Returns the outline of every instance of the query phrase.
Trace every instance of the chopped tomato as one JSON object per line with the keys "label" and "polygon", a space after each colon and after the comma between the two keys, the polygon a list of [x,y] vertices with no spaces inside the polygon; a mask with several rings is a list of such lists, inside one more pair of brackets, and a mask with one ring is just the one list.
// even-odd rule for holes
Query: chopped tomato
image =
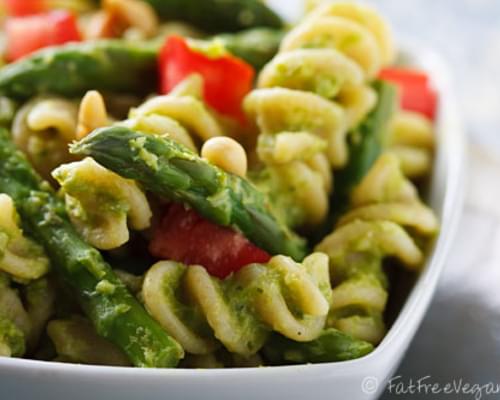
{"label": "chopped tomato", "polygon": [[24,16],[38,13],[42,12],[46,10],[45,1],[43,0],[3,0],[5,5],[6,13],[11,16]]}
{"label": "chopped tomato", "polygon": [[48,46],[57,45],[72,41],[81,41],[81,36],[74,15],[66,11],[61,10],[24,17],[17,17],[9,18],[6,23],[7,59],[10,61],[14,61],[34,51]]}
{"label": "chopped tomato", "polygon": [[233,55],[227,54],[213,58],[199,51],[191,49],[186,39],[179,36],[171,36],[167,40],[161,52],[159,62],[160,70],[161,92],[168,93],[180,82],[192,73],[199,73],[204,79],[204,97],[208,104],[219,112],[243,122],[245,118],[242,109],[242,101],[252,88],[255,73],[253,67]]}
{"label": "chopped tomato", "polygon": [[401,90],[401,107],[406,110],[418,112],[425,115],[430,119],[434,119],[436,113],[438,100],[436,91],[431,86],[428,76],[423,72],[411,69],[399,68],[385,68],[379,75],[380,79],[392,82],[399,86]]}
{"label": "chopped tomato", "polygon": [[183,205],[174,204],[169,207],[160,224],[157,228],[149,247],[150,252],[154,257],[182,262],[191,265],[195,264],[204,266],[211,275],[222,279],[246,265],[253,263],[265,263],[270,259],[270,255],[247,240],[243,235],[228,228],[217,225],[205,219],[194,211],[185,209]]}
{"label": "chopped tomato", "polygon": [[393,67],[391,68],[386,68],[381,71],[379,75],[380,79],[386,80],[399,83],[400,82],[405,82],[409,84],[422,85],[429,85],[429,77],[425,72],[413,69],[405,68],[399,68]]}

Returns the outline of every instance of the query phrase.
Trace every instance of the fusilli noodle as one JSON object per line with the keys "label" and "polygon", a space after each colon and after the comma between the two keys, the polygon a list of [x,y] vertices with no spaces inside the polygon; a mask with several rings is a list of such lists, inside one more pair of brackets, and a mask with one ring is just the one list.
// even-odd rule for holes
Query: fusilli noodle
{"label": "fusilli noodle", "polygon": [[27,281],[39,278],[47,273],[49,269],[49,261],[42,247],[32,240],[24,236],[19,224],[19,218],[13,202],[11,198],[4,194],[0,194],[0,270],[3,270],[17,280],[23,281]]}
{"label": "fusilli noodle", "polygon": [[27,103],[17,112],[12,125],[12,136],[15,143],[28,157],[36,169],[43,177],[48,179],[52,170],[61,164],[73,160],[68,151],[68,144],[76,139],[78,107],[75,102],[63,98],[50,96],[51,97],[40,97],[33,99]]}
{"label": "fusilli noodle", "polygon": [[65,197],[67,211],[73,224],[87,242],[100,249],[108,250],[119,247],[129,240],[128,224],[134,230],[143,230],[149,227],[152,214],[147,198],[134,181],[123,178],[96,163],[93,159],[87,158],[81,161],[62,165],[53,172],[53,176],[60,184]]}
{"label": "fusilli noodle", "polygon": [[125,366],[129,366],[130,362],[122,351],[114,345],[98,335],[90,323],[82,317],[75,316],[70,319],[60,320],[54,320],[49,323],[47,329],[48,334],[55,346],[59,361],[100,365]]}
{"label": "fusilli noodle", "polygon": [[130,128],[153,134],[166,135],[196,152],[199,144],[210,138],[223,135],[223,131],[216,118],[207,108],[202,99],[202,87],[203,83],[201,75],[193,74],[182,82],[167,95],[153,97],[137,108],[130,111],[129,119],[122,123]]}
{"label": "fusilli noodle", "polygon": [[369,84],[383,66],[391,62],[393,58],[392,40],[388,27],[378,14],[366,6],[342,3],[321,7],[315,11],[285,37],[278,54],[262,71],[258,80],[258,88],[245,98],[245,110],[256,121],[262,133],[259,139],[257,149],[261,159],[268,168],[270,174],[279,176],[278,180],[288,182],[287,193],[294,193],[296,205],[302,212],[291,225],[301,225],[307,222],[312,225],[319,223],[328,212],[328,198],[332,182],[330,167],[341,168],[346,164],[348,157],[346,138],[347,132],[361,122],[376,103],[376,94]]}
{"label": "fusilli noodle", "polygon": [[381,156],[360,184],[353,190],[352,197],[351,210],[341,218],[336,229],[319,244],[316,249],[325,252],[330,258],[331,273],[334,281],[337,285],[333,290],[331,308],[328,324],[358,338],[375,343],[381,340],[385,332],[383,316],[387,300],[387,278],[382,267],[385,257],[395,257],[404,265],[411,269],[419,269],[424,259],[423,251],[417,243],[423,243],[437,232],[438,222],[432,211],[420,202],[416,189],[402,174],[397,157],[391,154],[386,154]]}
{"label": "fusilli noodle", "polygon": [[52,315],[54,311],[55,297],[55,291],[52,282],[47,278],[42,278],[34,281],[25,286],[15,289],[10,285],[10,279],[5,275],[0,275],[0,354],[7,356],[22,356],[26,350],[32,351],[36,347],[49,319]]}
{"label": "fusilli noodle", "polygon": [[402,169],[405,175],[412,179],[423,177],[428,175],[431,170],[433,161],[433,152],[435,141],[432,123],[428,118],[421,114],[408,111],[401,111],[394,116],[390,124],[389,137],[389,151],[395,154],[400,160]]}
{"label": "fusilli noodle", "polygon": [[[254,355],[264,344],[269,332],[273,330],[297,341],[309,341],[315,339],[323,329],[328,311],[331,292],[328,269],[328,259],[324,254],[316,253],[306,258],[301,266],[285,256],[275,256],[267,265],[251,264],[225,280],[219,280],[210,276],[202,266],[186,266],[178,263],[167,261],[156,264],[146,273],[142,294],[147,309],[153,316],[183,347],[188,353],[204,355],[213,353],[219,347],[219,341],[231,352],[246,357]],[[181,286],[184,290],[183,295],[179,295]]]}
{"label": "fusilli noodle", "polygon": [[26,349],[26,339],[30,330],[30,322],[29,317],[23,306],[17,291],[10,287],[10,280],[5,276],[0,274],[0,353],[4,356],[22,356]]}

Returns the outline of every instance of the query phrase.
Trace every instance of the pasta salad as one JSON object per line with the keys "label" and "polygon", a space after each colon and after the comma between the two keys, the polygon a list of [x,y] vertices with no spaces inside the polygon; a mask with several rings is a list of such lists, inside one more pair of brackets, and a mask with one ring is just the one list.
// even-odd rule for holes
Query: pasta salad
{"label": "pasta salad", "polygon": [[387,308],[399,282],[392,277],[400,269],[416,276],[424,264],[428,249],[439,232],[439,221],[422,199],[433,165],[437,94],[425,72],[400,64],[388,22],[368,5],[349,2],[331,2],[314,7],[291,27],[259,0],[31,0],[4,0],[0,78],[0,356],[75,363],[158,368],[205,368],[269,366],[343,361],[366,356],[382,341],[390,323]]}

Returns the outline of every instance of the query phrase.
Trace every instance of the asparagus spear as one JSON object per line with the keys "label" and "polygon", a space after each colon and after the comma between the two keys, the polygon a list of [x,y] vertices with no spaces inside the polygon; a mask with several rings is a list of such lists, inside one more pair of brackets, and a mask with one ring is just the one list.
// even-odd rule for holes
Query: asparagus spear
{"label": "asparagus spear", "polygon": [[232,34],[224,34],[214,37],[223,43],[227,50],[236,56],[241,58],[253,66],[257,70],[262,69],[272,58],[277,52],[280,44],[285,32],[280,30],[265,28],[255,28]]}
{"label": "asparagus spear", "polygon": [[209,220],[223,226],[231,226],[240,231],[252,242],[270,253],[287,255],[299,261],[306,255],[305,241],[294,234],[274,214],[267,198],[246,180],[226,172],[200,158],[186,148],[169,139],[140,133],[121,126],[98,129],[81,141],[72,145],[71,150],[72,154],[92,156],[99,163],[124,177],[137,180],[143,184],[145,188],[159,195],[181,202],[187,203]]}
{"label": "asparagus spear", "polygon": [[356,130],[350,134],[349,153],[349,163],[343,170],[338,172],[335,176],[336,184],[335,193],[336,199],[341,199],[345,201],[353,187],[357,185],[371,168],[382,152],[384,147],[387,135],[388,124],[395,111],[397,98],[396,87],[384,81],[378,81],[373,85],[378,94],[378,103],[376,107]]}
{"label": "asparagus spear", "polygon": [[192,24],[196,27],[208,32],[232,32],[254,27],[266,27],[279,28],[283,26],[283,22],[280,17],[276,14],[262,2],[258,0],[145,0],[156,10],[160,17],[170,20],[181,20]]}
{"label": "asparagus spear", "polygon": [[[144,94],[155,90],[157,83],[157,58],[162,42],[128,42],[120,40],[107,40],[94,42],[74,43],[40,50],[25,58],[0,69],[0,94],[17,99],[26,99],[38,94],[48,93],[66,96],[79,96],[92,89],[103,91]],[[252,29],[238,34],[226,34],[218,37],[226,46],[229,51],[253,65],[259,69],[275,55],[283,33],[279,30],[265,29]],[[4,98],[0,98],[2,109],[0,113],[0,124],[9,119],[13,111],[14,103]]]}
{"label": "asparagus spear", "polygon": [[157,46],[141,43],[133,43],[117,40],[85,42],[43,49],[17,62],[7,65],[0,70],[0,93],[16,99],[25,99],[37,94],[46,93],[58,94],[70,97],[80,95],[91,89],[95,89],[122,92],[146,93],[155,89],[156,81],[156,66]]}
{"label": "asparagus spear", "polygon": [[373,345],[367,342],[355,339],[350,336],[335,329],[331,328],[325,330],[316,340],[309,342],[296,342],[276,334],[271,337],[264,349],[264,353],[270,362],[278,364],[289,363],[295,363],[299,364],[308,363],[315,363],[332,362],[350,360],[365,356],[373,350]]}
{"label": "asparagus spear", "polygon": [[33,170],[21,152],[17,151],[10,141],[6,130],[0,129],[0,192],[4,192],[14,199],[25,229],[31,233],[45,248],[57,272],[76,294],[83,309],[94,325],[99,335],[109,340],[122,349],[134,365],[141,367],[174,367],[183,355],[182,349],[146,312],[115,275],[109,265],[105,263],[98,251],[87,244],[81,239],[67,218],[64,204],[52,191],[47,183],[42,181]]}

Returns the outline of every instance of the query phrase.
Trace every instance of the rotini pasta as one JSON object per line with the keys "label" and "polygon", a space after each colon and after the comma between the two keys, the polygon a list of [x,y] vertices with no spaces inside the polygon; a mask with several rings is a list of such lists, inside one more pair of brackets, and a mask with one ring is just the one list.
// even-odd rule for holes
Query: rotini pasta
{"label": "rotini pasta", "polygon": [[329,254],[332,277],[338,285],[333,289],[331,308],[328,324],[355,337],[377,344],[385,333],[383,314],[387,300],[387,278],[382,268],[384,257],[395,257],[404,265],[411,269],[418,269],[423,261],[423,250],[417,245],[424,239],[430,238],[437,232],[438,224],[433,212],[420,202],[416,189],[402,174],[397,158],[390,153],[381,156],[363,180],[352,192],[352,209],[341,218],[337,228],[317,246],[317,250]]}
{"label": "rotini pasta", "polygon": [[[47,278],[43,278],[33,281],[17,290],[11,287],[8,278],[0,275],[0,353],[3,351],[6,356],[22,356],[26,350],[32,351],[36,347],[49,319],[52,315],[54,311],[55,297],[55,289],[53,283]],[[2,342],[4,346],[2,351]]]}
{"label": "rotini pasta", "polygon": [[432,123],[428,118],[421,114],[408,111],[401,111],[393,117],[390,126],[388,144],[389,148],[388,150],[396,155],[400,161],[402,169],[405,175],[412,179],[417,179],[428,175],[432,167],[433,159],[433,151],[435,143],[433,128]]}
{"label": "rotini pasta", "polygon": [[7,273],[15,279],[21,281],[27,281],[37,279],[46,274],[49,269],[49,261],[42,247],[32,240],[24,236],[19,224],[19,218],[13,202],[11,198],[4,194],[0,194],[0,269]]}
{"label": "rotini pasta", "polygon": [[202,143],[210,138],[223,135],[223,131],[217,120],[206,107],[202,99],[202,87],[203,81],[200,75],[194,74],[182,82],[167,95],[154,97],[137,108],[132,110],[128,119],[123,124],[133,129],[137,129],[147,133],[162,135],[166,135],[192,150],[197,151],[197,143]]}
{"label": "rotini pasta", "polygon": [[[408,270],[405,275],[416,275],[423,266],[427,247],[438,230],[436,215],[420,200],[416,184],[431,172],[435,142],[432,123],[439,104],[429,76],[410,68],[392,65],[396,55],[391,33],[385,20],[368,6],[349,2],[307,1],[307,12],[297,25],[288,27],[259,0],[45,0],[46,13],[9,20],[4,66],[0,67],[0,356],[78,363],[157,368],[233,368],[344,361],[366,356],[384,336],[390,285],[401,278],[391,270],[399,263]],[[388,308],[396,311],[400,287]],[[47,43],[62,43],[36,52],[30,52]],[[14,0],[5,10],[24,4],[26,0]],[[397,106],[399,85],[401,89],[401,111]]]}
{"label": "rotini pasta", "polygon": [[[262,133],[258,143],[258,154],[272,175],[279,175],[279,179],[289,183],[286,193],[293,193],[294,201],[303,215],[298,217],[294,223],[300,226],[307,221],[311,226],[321,222],[327,213],[332,180],[331,172],[328,167],[341,168],[348,161],[347,132],[361,122],[376,103],[376,94],[369,84],[381,67],[393,59],[391,36],[385,22],[373,11],[365,6],[340,3],[318,8],[284,38],[277,56],[265,66],[258,78],[258,89],[253,91],[245,100],[245,110],[256,121]],[[279,156],[269,157],[271,146],[277,147],[270,152]],[[286,146],[283,152],[278,146]]]}
{"label": "rotini pasta", "polygon": [[129,240],[129,233],[128,226],[136,230],[143,230],[149,227],[152,214],[147,198],[134,181],[128,180],[106,169],[98,164],[90,157],[78,162],[62,165],[53,172],[53,176],[60,184],[65,197],[66,208],[73,224],[82,235],[86,241],[98,248],[107,250],[119,247]]}
{"label": "rotini pasta", "polygon": [[14,323],[10,320],[0,315],[0,357],[22,357],[25,351],[24,335]]}
{"label": "rotini pasta", "polygon": [[113,344],[98,336],[91,324],[84,318],[78,316],[74,316],[70,319],[60,320],[53,320],[48,324],[47,331],[50,338],[55,346],[59,361],[99,365],[125,366],[129,366],[130,363],[124,353]]}
{"label": "rotini pasta", "polygon": [[29,334],[30,326],[29,318],[16,291],[10,287],[10,281],[8,277],[0,273],[0,353],[5,356],[20,356],[24,355],[26,348],[26,338]]}
{"label": "rotini pasta", "polygon": [[51,97],[37,97],[25,104],[16,114],[12,127],[12,137],[17,146],[26,153],[33,165],[42,176],[48,179],[52,170],[61,164],[72,160],[68,150],[68,144],[76,138],[78,106],[75,102],[59,97],[49,96]]}
{"label": "rotini pasta", "polygon": [[[219,340],[230,352],[247,357],[255,354],[264,344],[269,331],[273,330],[297,341],[309,341],[315,339],[323,328],[329,308],[330,286],[328,271],[328,261],[325,255],[317,253],[307,257],[301,266],[285,256],[274,257],[267,265],[253,264],[245,267],[234,275],[222,281],[211,277],[202,266],[187,266],[169,261],[161,262],[152,267],[145,276],[142,294],[147,309],[172,336],[177,339],[188,353],[204,355],[213,353],[218,347]],[[179,296],[179,287],[185,288],[184,296]]]}

